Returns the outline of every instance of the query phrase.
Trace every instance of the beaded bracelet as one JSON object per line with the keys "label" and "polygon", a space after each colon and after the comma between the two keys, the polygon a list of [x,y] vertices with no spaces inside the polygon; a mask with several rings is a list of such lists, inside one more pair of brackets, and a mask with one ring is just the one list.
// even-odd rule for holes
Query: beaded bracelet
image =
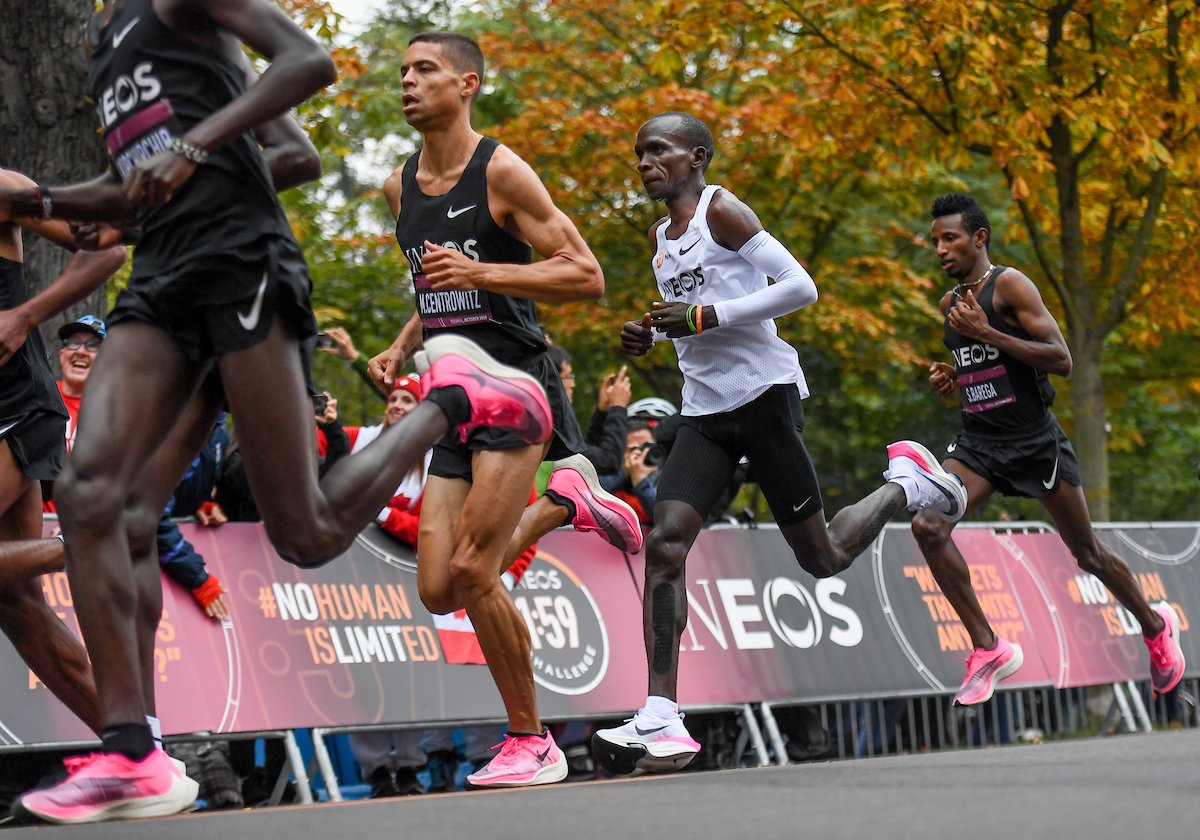
{"label": "beaded bracelet", "polygon": [[209,152],[183,140],[181,137],[173,137],[169,147],[170,151],[183,157],[187,160],[198,165],[206,163],[209,158]]}

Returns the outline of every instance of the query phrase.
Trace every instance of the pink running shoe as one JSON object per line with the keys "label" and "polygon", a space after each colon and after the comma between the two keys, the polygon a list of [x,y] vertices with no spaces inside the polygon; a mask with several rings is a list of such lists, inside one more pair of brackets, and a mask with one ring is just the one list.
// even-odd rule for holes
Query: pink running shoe
{"label": "pink running shoe", "polygon": [[553,419],[543,387],[531,376],[497,361],[475,343],[461,336],[441,335],[429,339],[413,359],[420,374],[420,395],[423,400],[432,389],[458,385],[464,389],[471,404],[471,418],[458,429],[461,439],[465,441],[469,431],[481,426],[500,427],[511,431],[527,444],[542,443],[549,439],[553,431]]}
{"label": "pink running shoe", "polygon": [[604,490],[600,485],[593,465],[585,456],[578,454],[554,462],[547,489],[570,500],[576,511],[571,523],[575,530],[597,532],[609,543],[625,553],[635,554],[641,550],[644,540],[638,517],[627,503]]}
{"label": "pink running shoe", "polygon": [[49,822],[67,824],[96,822],[106,820],[174,815],[186,810],[196,801],[198,784],[179,771],[164,751],[155,748],[145,759],[135,762],[117,753],[98,753],[66,759],[67,779],[49,787],[24,794],[18,801],[17,809],[24,814]]}
{"label": "pink running shoe", "polygon": [[1168,603],[1164,602],[1153,609],[1162,618],[1166,626],[1156,637],[1143,637],[1150,653],[1151,669],[1151,683],[1156,692],[1163,694],[1170,691],[1178,684],[1184,673],[1185,659],[1179,640],[1180,622],[1175,611]]}
{"label": "pink running shoe", "polygon": [[976,649],[966,658],[967,675],[961,687],[955,696],[954,703],[958,705],[973,705],[985,702],[992,697],[997,684],[1002,680],[1015,673],[1023,663],[1023,653],[1021,647],[996,637],[996,645],[992,650]]}
{"label": "pink running shoe", "polygon": [[621,726],[596,731],[592,738],[593,752],[601,765],[611,773],[626,774],[639,770],[646,773],[664,773],[679,770],[687,766],[701,749],[701,745],[692,738],[683,723],[682,714],[669,720],[658,720],[647,717],[640,710]]}
{"label": "pink running shoe", "polygon": [[465,778],[467,786],[474,788],[530,786],[554,783],[566,778],[568,770],[566,758],[548,730],[544,736],[516,736],[505,734],[503,743],[495,745],[501,750],[490,762]]}
{"label": "pink running shoe", "polygon": [[968,494],[960,479],[942,467],[934,455],[917,441],[903,440],[888,445],[889,469],[883,473],[885,480],[897,483],[905,490],[908,510],[930,509],[945,521],[957,522],[965,514],[968,501]]}

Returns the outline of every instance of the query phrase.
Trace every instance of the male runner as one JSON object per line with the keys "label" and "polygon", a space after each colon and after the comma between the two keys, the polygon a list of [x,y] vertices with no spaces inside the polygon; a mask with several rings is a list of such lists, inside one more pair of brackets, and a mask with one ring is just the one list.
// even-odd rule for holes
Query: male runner
{"label": "male runner", "polygon": [[684,378],[682,420],[675,442],[660,473],[652,530],[647,539],[643,613],[650,690],[645,705],[623,726],[597,731],[591,743],[602,764],[614,772],[667,771],[685,766],[701,748],[685,729],[676,704],[679,642],[687,621],[684,561],[713,505],[726,488],[740,459],[746,455],[783,535],[801,567],[817,577],[829,577],[845,569],[870,544],[898,508],[931,509],[950,521],[961,517],[967,500],[961,485],[919,444],[906,440],[889,446],[888,482],[858,503],[843,509],[826,525],[818,482],[803,441],[802,399],[809,393],[795,350],[779,337],[773,320],[813,303],[818,296],[814,281],[785,247],[765,231],[754,212],[726,189],[706,184],[704,174],[713,156],[713,139],[707,124],[692,115],[674,112],[657,115],[640,128],[634,148],[638,170],[650,199],[664,201],[669,215],[651,226],[649,240],[658,292],[663,296],[641,320],[625,322],[620,338],[627,353],[639,356],[651,350],[656,332],[674,340]]}
{"label": "male runner", "polygon": [[[529,630],[498,577],[520,550],[543,533],[571,519],[577,528],[598,531],[622,549],[637,551],[642,540],[636,517],[627,505],[602,490],[588,461],[577,454],[586,447],[537,321],[535,301],[558,302],[598,298],[605,288],[601,268],[569,218],[556,207],[538,176],[513,151],[471,129],[471,111],[484,77],[484,58],[475,41],[456,33],[430,31],[411,38],[402,63],[404,118],[423,136],[423,147],[389,177],[383,190],[396,220],[396,239],[412,266],[418,311],[389,348],[370,362],[374,377],[388,385],[403,369],[405,359],[432,336],[470,337],[499,360],[531,373],[548,393],[554,418],[554,436],[548,445],[532,445],[509,434],[483,429],[466,438],[446,438],[435,448],[421,511],[418,581],[422,602],[435,614],[466,609],[507,711],[509,730],[498,756],[467,778],[476,787],[535,785],[559,781],[567,775],[566,760],[539,718],[531,663]],[[515,535],[539,464],[545,458],[572,459],[552,476],[546,496],[531,505],[526,521],[539,523]],[[531,264],[533,249],[546,259]]]}
{"label": "male runner", "polygon": [[[543,392],[532,378],[498,364],[468,341],[429,343],[421,363],[430,367],[425,402],[361,453],[343,459],[317,484],[315,428],[299,343],[315,334],[306,269],[274,192],[316,174],[308,156],[263,155],[250,131],[284,117],[286,110],[334,79],[330,56],[267,0],[109,0],[89,25],[91,60],[89,84],[115,171],[97,181],[63,188],[0,191],[0,217],[57,215],[80,219],[136,219],[142,229],[131,278],[110,316],[107,343],[92,373],[72,456],[56,486],[77,615],[93,664],[103,721],[102,751],[70,763],[66,781],[21,797],[22,810],[45,820],[68,823],[175,813],[191,805],[196,792],[154,744],[145,718],[161,592],[154,552],[154,527],[171,491],[227,399],[237,427],[247,475],[270,539],[285,560],[306,567],[339,556],[390,497],[401,476],[449,429],[502,424],[530,444],[546,441],[552,425]],[[243,43],[272,61],[262,78],[248,88]]]}
{"label": "male runner", "polygon": [[[46,603],[39,575],[63,569],[63,545],[59,539],[42,540],[41,480],[52,480],[61,469],[64,456],[66,412],[50,371],[46,346],[37,325],[91,293],[124,263],[125,249],[117,245],[94,253],[79,251],[58,279],[33,299],[26,298],[21,227],[74,250],[71,231],[64,222],[24,220],[0,223],[0,541],[0,628],[42,683],[88,726],[99,733],[101,717],[85,649]],[[35,182],[16,172],[0,169],[0,188],[26,189]]]}
{"label": "male runner", "polygon": [[[1094,574],[1138,620],[1150,653],[1152,686],[1161,693],[1171,690],[1183,676],[1184,658],[1178,639],[1180,620],[1166,601],[1152,609],[1127,566],[1095,537],[1083,491],[1075,452],[1051,409],[1055,393],[1046,374],[1070,375],[1072,358],[1060,329],[1030,278],[1014,268],[993,265],[988,254],[991,229],[986,214],[971,196],[955,193],[938,198],[932,205],[932,241],[943,271],[958,284],[939,301],[945,320],[945,341],[955,363],[933,362],[930,379],[933,390],[943,398],[959,391],[964,429],[947,448],[946,469],[959,477],[967,489],[967,512],[980,508],[996,490],[1005,495],[1038,498],[1083,571]],[[1020,647],[996,636],[978,603],[964,558],[950,538],[954,525],[923,513],[914,518],[913,531],[931,571],[970,635],[974,649],[967,659],[967,675],[954,701],[967,706],[990,699],[998,682],[1016,671],[1024,660]]]}

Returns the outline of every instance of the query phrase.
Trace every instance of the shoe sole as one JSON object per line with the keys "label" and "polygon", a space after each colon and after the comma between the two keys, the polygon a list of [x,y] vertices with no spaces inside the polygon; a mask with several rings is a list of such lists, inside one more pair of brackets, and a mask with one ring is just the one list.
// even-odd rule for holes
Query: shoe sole
{"label": "shoe sole", "polygon": [[636,744],[619,744],[608,740],[597,733],[593,735],[591,743],[594,760],[610,773],[618,775],[628,775],[639,771],[650,774],[660,774],[674,772],[684,769],[698,754],[699,750],[672,751],[661,754],[652,753],[648,745]]}
{"label": "shoe sole", "polygon": [[1153,688],[1160,694],[1164,694],[1175,688],[1181,680],[1185,670],[1186,665],[1182,648],[1179,641],[1180,621],[1178,616],[1174,609],[1168,605],[1164,612],[1168,613],[1164,617],[1162,611],[1158,613],[1165,621],[1169,620],[1171,625],[1171,640],[1180,661],[1180,667],[1174,679],[1164,688]]}
{"label": "shoe sole", "polygon": [[1002,681],[1018,671],[1023,664],[1023,651],[1020,645],[1014,643],[1010,644],[1014,652],[1013,658],[994,672],[991,676],[986,694],[978,699],[966,703],[956,697],[953,702],[954,705],[963,706],[969,706],[978,705],[991,699],[995,692],[997,685]]}
{"label": "shoe sole", "polygon": [[535,786],[557,783],[566,779],[568,771],[567,763],[564,756],[561,760],[540,769],[531,779],[514,781],[496,780],[472,781],[469,775],[464,781],[464,788],[470,790],[479,790],[495,788],[505,788]]}
{"label": "shoe sole", "polygon": [[[936,515],[946,521],[957,522],[965,515],[968,500],[965,488],[957,477],[942,467],[938,459],[925,447],[917,441],[905,440],[890,445],[887,449],[889,459],[893,457],[907,457],[933,478],[936,484],[943,492],[953,496],[958,506],[957,515],[943,513],[933,509]],[[910,450],[919,457],[915,458],[906,450]],[[893,449],[899,450],[893,456]]]}
{"label": "shoe sole", "polygon": [[518,383],[524,383],[534,388],[541,396],[541,400],[534,398],[535,411],[530,411],[527,404],[526,410],[544,438],[533,443],[544,443],[553,433],[553,421],[543,387],[534,377],[522,371],[499,362],[475,343],[463,337],[454,335],[439,335],[426,340],[423,349],[414,355],[414,364],[421,377],[426,376],[434,363],[443,356],[459,356],[488,375],[519,389]]}
{"label": "shoe sole", "polygon": [[[601,487],[594,467],[586,457],[579,453],[553,462],[553,470],[569,469],[578,473],[587,485],[591,493],[605,504],[628,512],[631,518],[636,521],[637,517],[630,506],[618,497],[609,493]],[[629,533],[630,540],[626,538],[627,523],[621,516],[615,515],[618,524],[614,524],[607,509],[603,508],[598,510],[589,506],[589,511],[600,526],[605,540],[621,551],[632,554],[639,554],[644,544],[644,537],[639,526]],[[633,546],[628,545],[632,539]]]}

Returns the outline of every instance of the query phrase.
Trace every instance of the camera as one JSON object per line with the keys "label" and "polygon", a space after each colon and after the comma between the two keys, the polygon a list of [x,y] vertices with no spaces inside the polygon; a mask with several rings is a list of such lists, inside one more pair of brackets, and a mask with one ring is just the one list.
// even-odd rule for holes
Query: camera
{"label": "camera", "polygon": [[324,414],[328,404],[328,396],[324,394],[321,394],[312,396],[313,409],[315,415],[320,416]]}
{"label": "camera", "polygon": [[668,452],[667,448],[658,443],[647,443],[642,446],[647,451],[642,463],[646,466],[660,466],[666,459]]}
{"label": "camera", "polygon": [[320,349],[326,349],[334,347],[334,340],[324,332],[319,332],[316,337],[316,347]]}

